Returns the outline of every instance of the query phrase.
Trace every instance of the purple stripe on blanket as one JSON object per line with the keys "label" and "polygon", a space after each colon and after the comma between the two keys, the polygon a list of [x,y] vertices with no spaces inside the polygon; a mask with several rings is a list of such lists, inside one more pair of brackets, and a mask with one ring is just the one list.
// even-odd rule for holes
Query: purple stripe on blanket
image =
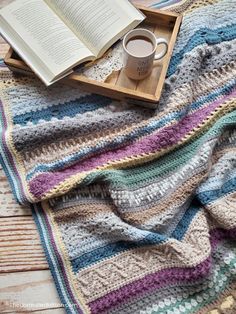
{"label": "purple stripe on blanket", "polygon": [[130,156],[138,156],[159,151],[175,145],[191,131],[197,127],[225,101],[236,95],[236,91],[229,95],[225,96],[194,113],[185,117],[176,124],[165,128],[154,134],[147,136],[141,140],[134,143],[126,147],[103,153],[90,159],[79,162],[72,166],[64,170],[56,172],[40,174],[30,181],[30,191],[36,198],[40,198],[58,184],[73,175],[81,173],[95,169],[100,166],[126,158]]}
{"label": "purple stripe on blanket", "polygon": [[[180,283],[195,281],[199,279],[206,278],[210,271],[212,266],[212,260],[210,256],[206,260],[194,267],[188,268],[177,268],[165,269],[153,274],[148,275],[145,277],[110,293],[105,296],[94,301],[90,303],[90,307],[93,314],[100,313],[108,308],[114,307],[121,304],[122,300],[128,301],[134,297],[140,296],[173,284]],[[210,239],[212,250],[215,251],[217,247],[222,240],[226,238],[235,238],[236,234],[236,229],[228,230],[219,229],[215,229],[210,232]]]}

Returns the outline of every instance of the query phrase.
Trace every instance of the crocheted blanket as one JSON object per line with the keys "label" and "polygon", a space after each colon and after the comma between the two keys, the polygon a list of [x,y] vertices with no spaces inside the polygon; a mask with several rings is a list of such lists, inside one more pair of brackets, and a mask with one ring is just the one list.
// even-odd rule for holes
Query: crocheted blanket
{"label": "crocheted blanket", "polygon": [[236,287],[236,61],[236,0],[176,0],[169,1],[136,1],[159,7],[165,6],[175,11],[184,13],[183,22],[170,64],[161,101],[156,111],[119,103],[107,98],[87,93],[79,88],[57,85],[47,89],[35,78],[14,76],[8,71],[0,71],[0,109],[1,163],[8,177],[15,197],[21,203],[30,203],[54,280],[62,302],[68,313],[149,314],[205,313]]}

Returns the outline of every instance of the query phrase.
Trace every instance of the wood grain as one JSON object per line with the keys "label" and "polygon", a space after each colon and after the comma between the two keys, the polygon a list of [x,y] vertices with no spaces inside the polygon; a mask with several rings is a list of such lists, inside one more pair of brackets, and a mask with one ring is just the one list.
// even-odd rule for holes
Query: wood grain
{"label": "wood grain", "polygon": [[31,211],[29,207],[23,206],[17,204],[14,198],[9,184],[6,178],[6,176],[1,167],[0,168],[0,218],[2,217],[15,216],[20,216],[31,215]]}
{"label": "wood grain", "polygon": [[0,58],[4,58],[6,54],[9,49],[9,45],[5,42],[4,41],[0,35]]}
{"label": "wood grain", "polygon": [[46,261],[44,253],[42,248],[37,230],[34,222],[32,216],[21,216],[17,217],[6,217],[0,219],[0,273],[7,272],[26,271],[33,270],[37,270],[48,269],[48,265]]}

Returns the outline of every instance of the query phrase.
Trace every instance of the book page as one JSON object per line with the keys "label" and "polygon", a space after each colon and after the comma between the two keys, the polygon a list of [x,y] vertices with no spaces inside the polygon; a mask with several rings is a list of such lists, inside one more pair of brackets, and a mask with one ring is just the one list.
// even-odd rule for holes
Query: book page
{"label": "book page", "polygon": [[[93,54],[87,48],[51,9],[43,0],[17,0],[0,11],[0,15],[7,23],[18,36],[33,51],[45,66],[49,69],[53,76],[57,76],[62,72],[66,70],[81,59],[91,56]],[[13,41],[12,34],[8,36],[11,37],[11,41]],[[4,37],[8,37],[7,33]]]}
{"label": "book page", "polygon": [[112,45],[111,41],[117,34],[122,35],[122,30],[127,29],[128,25],[131,25],[134,20],[142,21],[145,17],[126,0],[69,0],[45,0],[48,4],[63,20],[74,32],[88,47],[97,57],[104,46],[106,46],[109,41]]}

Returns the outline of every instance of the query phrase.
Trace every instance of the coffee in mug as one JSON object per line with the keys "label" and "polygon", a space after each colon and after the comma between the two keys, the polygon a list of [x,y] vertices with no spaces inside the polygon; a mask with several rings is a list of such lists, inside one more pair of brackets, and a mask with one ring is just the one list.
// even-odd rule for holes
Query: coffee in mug
{"label": "coffee in mug", "polygon": [[[148,30],[139,28],[140,29],[135,29],[126,34],[123,40],[124,58],[125,68],[125,72],[128,77],[132,79],[139,80],[146,78],[152,71],[153,65],[154,60],[158,60],[165,56],[167,52],[168,48],[168,44],[165,38],[156,38],[155,34]],[[163,51],[156,55],[156,47],[161,44],[165,45]]]}
{"label": "coffee in mug", "polygon": [[134,36],[127,42],[126,47],[126,48],[130,54],[131,54],[138,57],[143,57],[150,54],[154,49],[154,47],[152,41],[148,38],[144,36]]}

